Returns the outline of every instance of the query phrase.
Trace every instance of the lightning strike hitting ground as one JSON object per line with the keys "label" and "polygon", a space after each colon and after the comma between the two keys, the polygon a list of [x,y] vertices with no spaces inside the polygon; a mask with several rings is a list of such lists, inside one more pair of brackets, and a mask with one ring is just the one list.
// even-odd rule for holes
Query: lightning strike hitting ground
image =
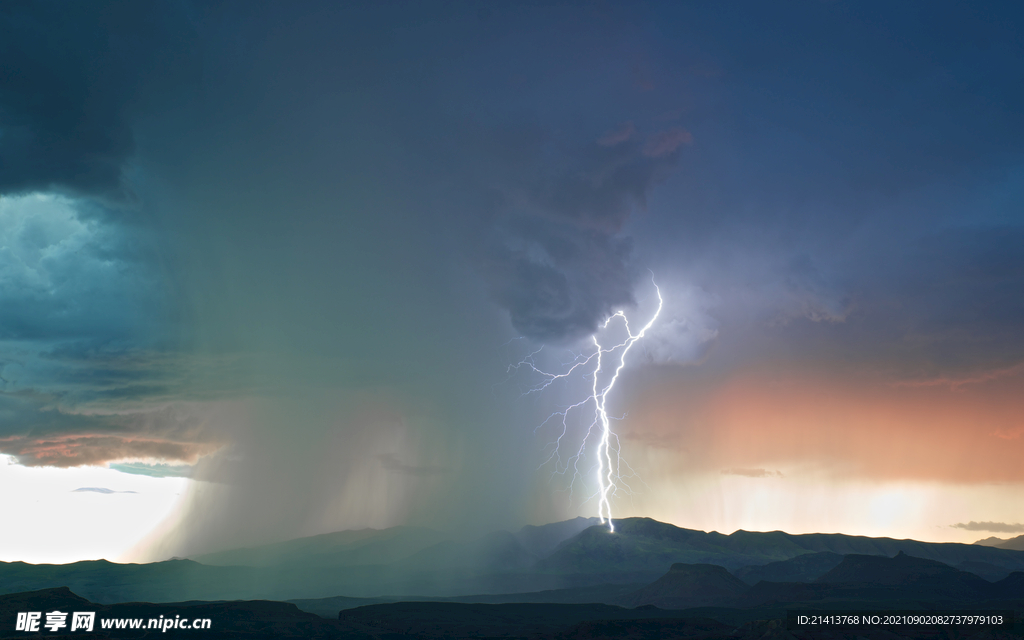
{"label": "lightning strike hitting ground", "polygon": [[[608,347],[603,346],[595,333],[591,338],[594,348],[593,352],[573,354],[573,359],[563,365],[567,369],[561,373],[552,373],[539,368],[536,363],[536,356],[542,351],[543,347],[529,354],[520,362],[509,367],[509,373],[513,374],[523,368],[541,377],[541,381],[525,390],[524,395],[539,393],[558,381],[567,379],[578,373],[585,378],[589,376],[592,380],[590,395],[580,401],[550,415],[537,429],[541,428],[557,417],[561,417],[562,431],[553,445],[552,453],[541,467],[554,463],[554,474],[565,475],[571,468],[570,495],[577,479],[583,480],[584,474],[579,468],[580,460],[584,457],[587,446],[597,431],[596,462],[596,477],[598,490],[588,497],[587,501],[596,497],[598,501],[598,515],[603,523],[607,522],[610,531],[614,532],[610,499],[622,487],[627,492],[631,491],[627,480],[637,475],[621,456],[619,439],[611,428],[611,419],[607,410],[607,399],[625,365],[626,357],[633,345],[643,337],[660,315],[663,303],[659,287],[654,283],[658,301],[657,309],[646,325],[635,334],[631,330],[628,319],[621,309],[605,320],[601,329],[608,329],[613,322],[620,318],[627,337],[623,341]],[[560,453],[563,440],[569,432],[568,420],[570,412],[584,412],[593,406],[593,417],[577,451],[563,462]],[[623,466],[629,471],[625,476],[622,472]],[[584,470],[589,473],[593,468]]]}

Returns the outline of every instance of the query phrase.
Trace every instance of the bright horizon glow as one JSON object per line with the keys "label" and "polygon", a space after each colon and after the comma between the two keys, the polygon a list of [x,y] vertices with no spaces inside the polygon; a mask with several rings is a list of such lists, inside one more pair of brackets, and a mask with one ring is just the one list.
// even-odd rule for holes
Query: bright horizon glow
{"label": "bright horizon glow", "polygon": [[[0,528],[0,561],[19,561],[37,564],[59,564],[87,560],[104,559],[121,562],[137,543],[175,512],[191,480],[180,477],[159,478],[130,474],[99,467],[56,468],[50,467],[27,467],[16,464],[11,456],[0,456],[0,486],[8,487],[0,496],[0,510],[7,526]],[[104,488],[123,493],[74,492],[80,488]]]}
{"label": "bright horizon glow", "polygon": [[621,505],[619,519],[627,517],[648,517],[684,528],[730,534],[736,531],[782,531],[792,535],[830,533],[877,538],[912,539],[924,542],[946,542],[970,544],[989,537],[1008,539],[1022,534],[957,528],[953,524],[975,521],[1019,522],[1019,497],[1022,487],[1016,483],[962,485],[933,481],[834,479],[817,470],[785,469],[777,477],[748,477],[718,473],[680,472],[674,476],[663,466],[676,464],[678,459],[635,442],[630,444],[635,463],[649,465],[647,487],[643,493],[634,493],[632,502]]}
{"label": "bright horizon glow", "polygon": [[[783,531],[790,534],[829,533],[969,544],[987,537],[1011,538],[1019,534],[966,530],[928,522],[965,522],[982,519],[979,513],[990,514],[993,520],[1014,521],[1014,500],[1021,488],[1015,485],[956,486],[937,482],[895,482],[829,481],[809,473],[786,469],[781,477],[753,478],[733,475],[681,474],[673,478],[653,472],[649,490],[633,494],[633,506],[621,505],[619,518],[648,517],[683,528],[727,533],[738,531]],[[0,529],[0,561],[57,564],[104,558],[116,562],[139,561],[132,556],[140,542],[158,532],[160,526],[180,512],[181,500],[192,481],[186,478],[152,478],[95,467],[63,469],[22,467],[7,456],[0,457],[0,482],[20,488],[0,496],[0,508],[16,526]],[[634,455],[646,456],[645,462],[655,468],[666,462],[639,443],[633,443]],[[73,491],[84,486],[138,493],[103,494]],[[69,545],[68,527],[75,529],[75,545]]]}

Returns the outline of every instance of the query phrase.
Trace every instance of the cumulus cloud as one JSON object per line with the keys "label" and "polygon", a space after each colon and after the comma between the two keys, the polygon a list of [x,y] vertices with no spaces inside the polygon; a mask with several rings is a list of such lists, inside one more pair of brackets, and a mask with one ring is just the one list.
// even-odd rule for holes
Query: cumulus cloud
{"label": "cumulus cloud", "polygon": [[970,531],[982,531],[1002,533],[1020,533],[1024,532],[1024,524],[1014,524],[995,522],[976,522],[972,521],[967,523],[959,523],[951,525],[951,527]]}
{"label": "cumulus cloud", "polygon": [[146,252],[153,248],[145,236],[103,220],[97,206],[86,201],[49,194],[34,193],[22,196],[0,196],[0,340],[29,340],[38,345],[75,340],[92,343],[131,338],[141,325],[152,325],[157,319],[163,285]]}

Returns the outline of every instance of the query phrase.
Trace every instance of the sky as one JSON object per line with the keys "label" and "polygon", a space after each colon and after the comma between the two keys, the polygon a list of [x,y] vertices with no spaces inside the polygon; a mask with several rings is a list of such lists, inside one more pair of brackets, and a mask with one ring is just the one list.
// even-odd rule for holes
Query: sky
{"label": "sky", "polygon": [[[634,332],[654,318],[604,399],[621,464],[609,502],[614,517],[645,516],[693,529],[825,532],[962,542],[1024,534],[1024,213],[1024,14],[1002,3],[744,2],[195,2],[6,2],[0,9],[0,507],[19,516],[20,530],[0,532],[0,561],[155,560],[353,528],[416,524],[469,535],[598,514],[597,453],[593,422],[593,347],[624,339],[621,311]],[[81,539],[60,541],[51,534],[73,520],[82,523]]]}

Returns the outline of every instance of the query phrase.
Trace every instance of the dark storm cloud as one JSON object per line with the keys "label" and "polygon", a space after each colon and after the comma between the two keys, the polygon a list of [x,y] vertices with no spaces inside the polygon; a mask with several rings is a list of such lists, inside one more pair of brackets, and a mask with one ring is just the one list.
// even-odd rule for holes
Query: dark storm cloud
{"label": "dark storm cloud", "polygon": [[0,450],[28,466],[70,466],[103,464],[112,459],[164,459],[187,462],[215,448],[195,425],[185,426],[167,411],[145,404],[166,401],[182,386],[174,362],[181,358],[157,347],[167,339],[167,285],[152,230],[138,224],[138,211],[123,177],[135,150],[133,119],[170,93],[187,71],[188,29],[178,5],[147,6],[125,2],[78,3],[13,2],[0,5],[0,212],[0,407]]}
{"label": "dark storm cloud", "polygon": [[[666,287],[666,324],[717,346],[699,350],[652,333],[654,361],[740,368],[781,357],[805,357],[915,373],[913,380],[969,380],[973,371],[1010,371],[1024,356],[1020,327],[1022,80],[1019,15],[965,3],[875,4],[511,3],[480,11],[474,3],[330,3],[3,3],[0,13],[0,195],[56,190],[69,195],[57,209],[2,209],[0,264],[0,449],[29,465],[103,463],[123,458],[185,462],[222,450],[197,465],[237,491],[219,510],[199,501],[188,525],[234,545],[238,536],[289,536],[359,525],[512,521],[523,513],[534,450],[532,410],[495,403],[491,386],[503,373],[492,353],[510,337],[504,313],[518,332],[540,341],[565,342],[587,335],[607,314],[644,298],[634,287],[649,265],[679,286]],[[253,399],[223,411],[224,430],[192,402]],[[171,471],[144,463],[137,473]]]}
{"label": "dark storm cloud", "polygon": [[6,2],[0,5],[0,117],[0,195],[58,188],[84,193],[118,196],[124,165],[134,150],[132,111],[158,95],[145,95],[148,75],[159,74],[163,83],[185,69],[188,30],[179,5],[172,3],[155,4],[124,2],[71,3],[43,2]]}
{"label": "dark storm cloud", "polygon": [[542,341],[575,338],[594,331],[598,324],[616,309],[633,303],[632,280],[628,271],[629,241],[591,230],[583,231],[575,227],[535,221],[503,234],[504,243],[495,242],[484,266],[484,271],[496,301],[508,310],[513,326],[524,336]]}
{"label": "dark storm cloud", "polygon": [[[489,239],[479,260],[496,302],[508,310],[512,324],[523,336],[542,341],[572,340],[593,332],[599,323],[619,309],[632,305],[635,270],[631,264],[632,241],[621,232],[635,210],[645,208],[649,191],[668,176],[677,161],[682,147],[692,141],[692,135],[679,128],[659,131],[641,140],[632,123],[625,123],[589,143],[566,152],[542,141],[502,172],[502,180],[514,180],[498,186],[500,194]],[[506,140],[506,145],[520,145],[518,141]]]}

